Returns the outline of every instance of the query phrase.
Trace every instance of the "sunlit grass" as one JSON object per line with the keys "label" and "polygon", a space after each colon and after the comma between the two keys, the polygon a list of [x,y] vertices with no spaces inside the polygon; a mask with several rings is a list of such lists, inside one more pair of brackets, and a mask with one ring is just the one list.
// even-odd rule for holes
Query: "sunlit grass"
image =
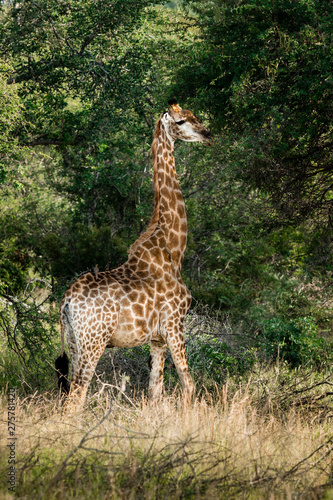
{"label": "sunlit grass", "polygon": [[[232,382],[211,395],[203,391],[191,405],[184,405],[180,393],[174,393],[153,404],[144,398],[130,399],[113,387],[112,393],[106,388],[88,399],[85,409],[74,415],[64,415],[56,395],[36,395],[23,399],[17,398],[16,496],[20,498],[157,498],[333,498],[332,473],[333,446],[331,386],[328,377],[313,388],[314,382],[308,375],[295,381],[287,380],[277,390],[279,375],[273,369],[262,372],[258,377],[236,387]],[[4,394],[1,404],[3,414],[1,434],[3,438],[1,487],[4,494],[7,490],[6,479],[7,459],[6,440],[7,434],[7,400]],[[265,379],[266,392],[271,394],[270,402],[258,394],[258,378]]]}

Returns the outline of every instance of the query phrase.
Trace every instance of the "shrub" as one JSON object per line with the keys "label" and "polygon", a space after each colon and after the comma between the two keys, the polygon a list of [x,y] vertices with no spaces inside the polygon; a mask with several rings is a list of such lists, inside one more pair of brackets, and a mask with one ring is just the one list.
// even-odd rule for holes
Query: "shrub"
{"label": "shrub", "polygon": [[313,363],[318,366],[323,366],[327,360],[327,355],[325,352],[325,340],[318,336],[318,328],[313,319],[309,317],[305,317],[287,321],[277,318],[264,321],[263,331],[265,343],[265,354],[271,358],[275,359],[280,358],[288,363],[293,367],[306,363]]}
{"label": "shrub", "polygon": [[[46,296],[41,301],[30,295],[19,298],[1,293],[0,298],[0,342],[2,347],[1,352],[1,364],[6,368],[4,377],[0,377],[0,387],[5,387],[7,382],[14,386],[20,387],[24,393],[37,390],[48,389],[53,382],[54,373],[53,362],[55,355],[54,337],[58,339],[57,323],[58,317],[58,310],[51,307],[46,301],[50,298]],[[42,294],[48,293],[42,290]]]}
{"label": "shrub", "polygon": [[241,376],[247,371],[252,368],[256,360],[256,354],[254,349],[246,347],[234,346],[229,345],[219,339],[208,336],[202,336],[202,338],[197,337],[195,341],[189,345],[187,350],[188,354],[188,359],[190,367],[197,381],[203,383],[207,388],[214,383],[221,384],[225,382],[227,376]]}

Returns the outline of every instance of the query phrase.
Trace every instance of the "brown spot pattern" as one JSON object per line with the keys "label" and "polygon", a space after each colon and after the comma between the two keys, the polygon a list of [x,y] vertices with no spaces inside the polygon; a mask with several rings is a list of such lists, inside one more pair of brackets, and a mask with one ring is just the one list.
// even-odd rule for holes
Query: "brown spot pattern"
{"label": "brown spot pattern", "polygon": [[[98,361],[105,348],[114,346],[128,347],[151,342],[151,369],[149,392],[152,397],[160,396],[162,390],[165,349],[168,345],[185,392],[190,395],[193,391],[193,384],[187,364],[183,334],[183,322],[191,301],[191,296],[179,275],[186,247],[187,227],[185,206],[174,166],[173,148],[175,139],[206,142],[209,133],[192,113],[173,102],[168,110],[157,122],[152,145],[155,196],[153,214],[147,229],[130,248],[127,262],[115,270],[82,275],[66,292],[62,301],[60,315],[62,342],[65,334],[72,361],[72,381],[69,399],[82,404]],[[183,128],[175,123],[180,120],[186,120],[186,127]]]}

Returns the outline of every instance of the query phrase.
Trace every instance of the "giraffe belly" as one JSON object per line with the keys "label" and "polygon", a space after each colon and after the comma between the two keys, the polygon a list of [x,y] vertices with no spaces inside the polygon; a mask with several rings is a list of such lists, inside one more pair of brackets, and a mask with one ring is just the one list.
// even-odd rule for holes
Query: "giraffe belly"
{"label": "giraffe belly", "polygon": [[145,344],[151,341],[153,334],[157,327],[157,315],[152,314],[148,319],[144,317],[137,317],[132,310],[127,308],[119,310],[119,315],[118,324],[111,338],[108,347],[133,347]]}

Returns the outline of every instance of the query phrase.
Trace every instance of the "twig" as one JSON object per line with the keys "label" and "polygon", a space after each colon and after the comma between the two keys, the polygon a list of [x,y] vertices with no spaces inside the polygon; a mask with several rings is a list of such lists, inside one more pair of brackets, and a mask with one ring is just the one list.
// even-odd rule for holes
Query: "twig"
{"label": "twig", "polygon": [[62,463],[62,464],[57,474],[50,480],[46,493],[50,490],[50,488],[59,477],[67,465],[70,459],[79,449],[84,447],[83,446],[84,442],[88,440],[88,436],[97,428],[108,418],[113,408],[112,405],[109,410],[97,424],[86,432],[86,433],[82,438],[77,446],[70,452]]}

